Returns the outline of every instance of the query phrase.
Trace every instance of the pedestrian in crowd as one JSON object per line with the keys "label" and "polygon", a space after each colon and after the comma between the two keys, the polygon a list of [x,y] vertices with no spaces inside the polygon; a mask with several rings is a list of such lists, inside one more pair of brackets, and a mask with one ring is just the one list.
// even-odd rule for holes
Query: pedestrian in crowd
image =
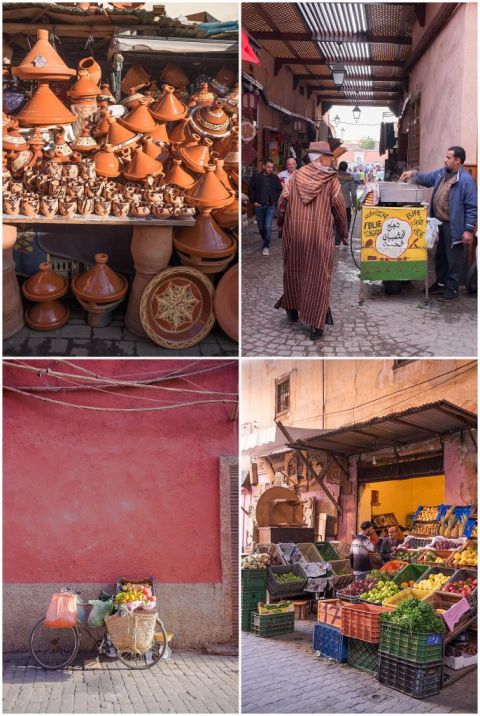
{"label": "pedestrian in crowd", "polygon": [[363,521],[360,526],[361,531],[352,541],[350,550],[349,559],[356,581],[360,581],[366,578],[367,574],[371,571],[371,556],[375,555],[376,549],[370,538],[374,532],[374,528],[372,522],[368,521]]}
{"label": "pedestrian in crowd", "polygon": [[353,177],[357,187],[360,185],[360,171],[358,166],[356,165],[354,168],[353,173]]}
{"label": "pedestrian in crowd", "polygon": [[431,215],[443,222],[439,227],[439,237],[435,258],[436,280],[430,288],[430,292],[439,294],[439,301],[449,302],[457,299],[464,256],[464,246],[472,245],[477,218],[477,192],[476,185],[472,177],[463,167],[466,157],[465,150],[459,146],[451,146],[446,152],[444,167],[429,173],[423,173],[413,170],[403,172],[400,179],[406,181],[413,179],[414,183],[427,187],[434,187],[431,203]]}
{"label": "pedestrian in crowd", "polygon": [[327,141],[310,143],[307,151],[311,163],[296,171],[283,188],[278,207],[278,218],[282,228],[282,241],[284,265],[283,295],[275,307],[283,307],[291,321],[301,320],[310,325],[310,340],[318,340],[322,336],[325,323],[334,324],[328,302],[333,268],[334,248],[334,217],[341,237],[347,236],[347,227],[345,205],[337,173],[332,167],[334,157]]}
{"label": "pedestrian in crowd", "polygon": [[286,160],[285,165],[286,169],[280,172],[278,175],[283,187],[293,175],[297,167],[297,162],[295,158],[290,157]]}
{"label": "pedestrian in crowd", "polygon": [[388,535],[382,539],[379,549],[379,554],[383,564],[393,559],[394,550],[401,544],[403,540],[400,535],[397,525],[390,525],[388,528]]}
{"label": "pedestrian in crowd", "polygon": [[365,183],[366,175],[364,170],[363,167],[361,167],[359,173],[359,180],[361,185],[364,185]]}
{"label": "pedestrian in crowd", "polygon": [[[338,178],[340,182],[342,193],[346,207],[347,225],[347,234],[345,238],[347,240],[350,228],[352,213],[352,206],[355,206],[357,201],[356,186],[353,175],[348,172],[348,165],[346,161],[340,161],[338,168]],[[342,239],[336,231],[335,244],[337,247],[342,243]]]}
{"label": "pedestrian in crowd", "polygon": [[269,250],[271,239],[272,224],[276,206],[282,190],[282,186],[279,178],[274,172],[274,163],[269,159],[264,162],[263,170],[253,175],[249,183],[249,197],[255,210],[258,229],[262,239],[262,252],[263,256],[269,256]]}

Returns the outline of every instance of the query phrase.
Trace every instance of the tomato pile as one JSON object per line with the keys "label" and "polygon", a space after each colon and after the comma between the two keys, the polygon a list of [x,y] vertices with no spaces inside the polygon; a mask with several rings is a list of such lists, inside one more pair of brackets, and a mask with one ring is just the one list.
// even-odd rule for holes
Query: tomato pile
{"label": "tomato pile", "polygon": [[471,596],[477,587],[477,579],[472,577],[468,577],[464,580],[456,580],[446,585],[443,589],[443,591],[450,592],[456,594],[460,594],[465,597]]}

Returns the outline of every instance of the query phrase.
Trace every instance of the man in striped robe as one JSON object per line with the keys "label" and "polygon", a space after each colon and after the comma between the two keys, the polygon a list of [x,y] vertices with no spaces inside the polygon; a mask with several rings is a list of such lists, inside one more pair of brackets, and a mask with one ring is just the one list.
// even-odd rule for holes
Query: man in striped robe
{"label": "man in striped robe", "polygon": [[312,162],[296,171],[284,187],[278,205],[279,224],[282,228],[282,238],[284,265],[283,288],[285,293],[275,307],[284,307],[291,321],[301,320],[310,325],[310,338],[315,341],[322,337],[325,323],[333,324],[329,304],[329,298],[335,249],[334,232],[334,218],[339,235],[345,244],[348,230],[345,205],[336,170],[332,169],[333,157],[328,141],[311,142],[307,151]]}

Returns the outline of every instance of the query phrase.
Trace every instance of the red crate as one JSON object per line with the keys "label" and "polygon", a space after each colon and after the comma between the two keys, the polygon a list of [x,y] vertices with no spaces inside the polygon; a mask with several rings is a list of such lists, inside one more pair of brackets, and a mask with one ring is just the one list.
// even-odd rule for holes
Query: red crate
{"label": "red crate", "polygon": [[387,607],[367,604],[345,604],[342,609],[341,615],[342,633],[346,636],[372,643],[379,643],[381,630],[380,618],[380,614],[392,610]]}

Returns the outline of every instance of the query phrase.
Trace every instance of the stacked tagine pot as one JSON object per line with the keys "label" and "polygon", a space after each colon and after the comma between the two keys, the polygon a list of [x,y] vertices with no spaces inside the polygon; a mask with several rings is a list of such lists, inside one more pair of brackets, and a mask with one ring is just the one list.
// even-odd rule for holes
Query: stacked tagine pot
{"label": "stacked tagine pot", "polygon": [[119,305],[126,295],[128,288],[128,283],[126,279],[112,270],[107,264],[108,258],[107,254],[100,253],[95,255],[95,265],[84,273],[74,276],[71,283],[72,290],[76,298],[87,313],[87,319],[90,326],[107,326],[110,321],[112,311]]}

